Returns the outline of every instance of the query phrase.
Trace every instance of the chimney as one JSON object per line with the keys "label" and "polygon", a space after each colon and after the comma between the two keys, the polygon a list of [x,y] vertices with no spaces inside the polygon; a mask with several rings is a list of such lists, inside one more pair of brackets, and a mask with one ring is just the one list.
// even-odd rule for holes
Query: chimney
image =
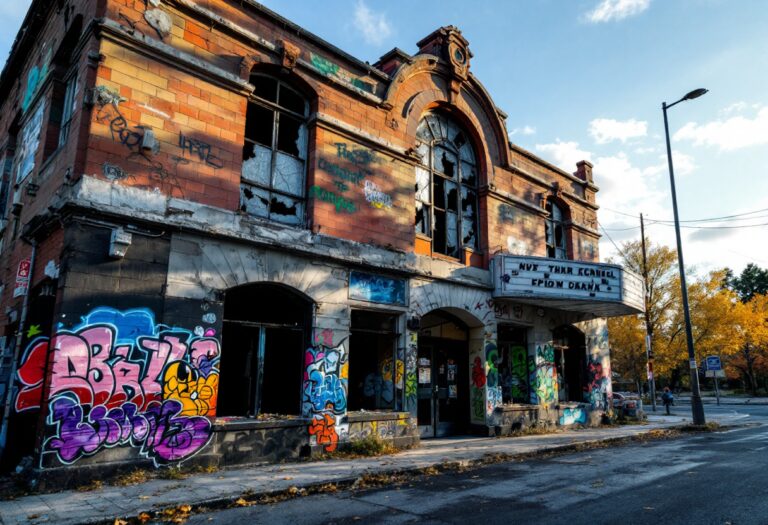
{"label": "chimney", "polygon": [[593,178],[592,171],[593,165],[589,162],[585,160],[577,162],[577,170],[574,174],[575,176],[584,181],[589,183],[593,183]]}

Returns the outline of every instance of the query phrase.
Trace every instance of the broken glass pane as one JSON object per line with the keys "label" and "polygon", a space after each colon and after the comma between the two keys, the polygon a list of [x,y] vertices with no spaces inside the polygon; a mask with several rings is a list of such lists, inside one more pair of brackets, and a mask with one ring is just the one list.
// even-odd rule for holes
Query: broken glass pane
{"label": "broken glass pane", "polygon": [[303,135],[301,131],[302,125],[300,121],[281,112],[279,116],[277,144],[277,149],[298,157],[304,157],[301,151],[303,147],[302,141]]}
{"label": "broken glass pane", "polygon": [[294,112],[302,115],[306,115],[306,111],[307,105],[304,99],[298,93],[282,84],[280,87],[279,101],[279,105]]}
{"label": "broken glass pane", "polygon": [[439,147],[434,147],[434,168],[438,171],[443,173],[450,178],[454,178],[456,172],[457,162],[456,155],[446,149]]}
{"label": "broken glass pane", "polygon": [[434,210],[434,215],[433,244],[433,250],[439,253],[446,254],[446,235],[445,212],[438,210]]}
{"label": "broken glass pane", "polygon": [[251,145],[252,156],[243,162],[242,169],[242,178],[246,181],[266,187],[269,187],[271,166],[271,149],[255,144],[246,144],[246,149]]}
{"label": "broken glass pane", "polygon": [[426,119],[422,119],[417,128],[416,135],[417,138],[429,144],[433,139],[429,126]]}
{"label": "broken glass pane", "polygon": [[431,232],[429,226],[429,213],[430,207],[416,200],[415,232],[418,233],[429,236],[431,236]]}
{"label": "broken glass pane", "polygon": [[254,94],[259,97],[272,102],[277,102],[277,80],[268,76],[258,75],[251,75],[251,81],[255,87]]}
{"label": "broken glass pane", "polygon": [[458,212],[458,187],[456,183],[448,181],[446,181],[446,195],[447,199],[446,208],[449,211]]}
{"label": "broken glass pane", "polygon": [[246,184],[241,184],[241,211],[256,216],[268,218],[269,210],[269,192],[260,188]]}
{"label": "broken glass pane", "polygon": [[462,215],[465,217],[474,218],[476,215],[477,199],[475,192],[470,190],[462,185]]}
{"label": "broken glass pane", "polygon": [[304,195],[304,162],[288,155],[278,152],[276,155],[275,169],[273,175],[272,188],[284,192],[300,197]]}
{"label": "broken glass pane", "polygon": [[456,130],[452,140],[453,144],[455,145],[457,149],[460,149],[467,141],[466,137],[463,131]]}
{"label": "broken glass pane", "polygon": [[287,224],[296,225],[300,224],[303,218],[303,205],[301,201],[273,193],[270,206],[270,219],[278,221]]}
{"label": "broken glass pane", "polygon": [[254,103],[249,103],[247,108],[246,123],[245,138],[251,141],[260,143],[271,148],[273,143],[274,111]]}
{"label": "broken glass pane", "polygon": [[472,148],[468,141],[459,149],[460,159],[472,164],[476,164],[474,152]]}
{"label": "broken glass pane", "polygon": [[416,153],[420,156],[420,160],[421,164],[425,166],[429,166],[429,153],[430,149],[427,143],[419,143],[416,148]]}
{"label": "broken glass pane", "polygon": [[462,220],[462,245],[465,247],[476,248],[476,238],[474,222],[472,219],[466,218]]}
{"label": "broken glass pane", "polygon": [[439,176],[434,176],[434,189],[433,193],[434,197],[434,206],[441,209],[445,209],[445,205],[446,201],[445,196],[445,179]]}
{"label": "broken glass pane", "polygon": [[457,215],[450,212],[446,214],[446,255],[457,257],[458,255],[458,248]]}
{"label": "broken glass pane", "polygon": [[432,135],[435,141],[441,141],[445,139],[445,136],[439,122],[438,118],[434,115],[427,115],[425,118],[429,126]]}
{"label": "broken glass pane", "polygon": [[416,200],[428,203],[430,202],[430,175],[428,171],[422,167],[415,167],[416,182],[415,186]]}
{"label": "broken glass pane", "polygon": [[477,172],[475,166],[462,161],[461,166],[461,175],[462,183],[475,187],[477,186]]}

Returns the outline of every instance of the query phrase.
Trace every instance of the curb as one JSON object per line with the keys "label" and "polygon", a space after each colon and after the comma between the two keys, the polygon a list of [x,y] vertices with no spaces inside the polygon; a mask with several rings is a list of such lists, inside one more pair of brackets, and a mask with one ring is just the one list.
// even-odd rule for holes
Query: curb
{"label": "curb", "polygon": [[[294,485],[286,489],[270,491],[239,493],[231,496],[214,498],[172,506],[156,507],[128,516],[115,516],[108,519],[96,518],[78,522],[78,525],[114,525],[119,519],[129,523],[143,523],[137,516],[145,513],[156,519],[162,518],[164,511],[178,509],[183,506],[189,506],[188,514],[194,514],[202,511],[220,510],[236,505],[241,498],[247,502],[245,506],[253,506],[261,504],[270,499],[284,500],[352,488],[360,481],[364,481],[367,477],[392,476],[408,477],[428,474],[443,473],[468,468],[476,468],[504,461],[528,460],[550,455],[577,452],[587,448],[604,448],[628,444],[638,441],[649,434],[659,431],[681,431],[690,425],[686,423],[645,430],[634,435],[599,439],[590,439],[574,443],[554,445],[528,452],[514,454],[502,453],[486,453],[478,458],[453,461],[442,461],[421,467],[384,469],[362,473],[358,475]],[[721,425],[720,430],[748,425],[742,424]],[[369,483],[366,487],[372,487],[392,484],[391,479],[389,483]],[[682,436],[663,436],[655,439],[670,439]],[[694,434],[700,432],[695,430],[681,435]]]}

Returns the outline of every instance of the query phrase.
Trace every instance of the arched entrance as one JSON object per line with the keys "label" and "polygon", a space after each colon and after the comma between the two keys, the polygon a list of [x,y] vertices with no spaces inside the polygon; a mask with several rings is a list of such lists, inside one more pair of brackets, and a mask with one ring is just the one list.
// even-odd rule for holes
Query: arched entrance
{"label": "arched entrance", "polygon": [[310,341],[312,302],[304,296],[285,286],[268,283],[258,283],[245,285],[228,290],[225,297],[217,416],[245,416],[252,417],[262,414],[300,415],[301,411],[301,397],[304,363],[304,353]]}
{"label": "arched entrance", "polygon": [[583,402],[587,383],[587,369],[585,336],[581,331],[570,325],[565,325],[557,328],[553,331],[553,344],[555,352],[555,362],[558,385],[558,402]]}
{"label": "arched entrance", "polygon": [[422,437],[440,437],[467,432],[470,424],[469,365],[469,328],[461,319],[445,310],[434,310],[421,318],[417,363],[417,410],[419,431]]}

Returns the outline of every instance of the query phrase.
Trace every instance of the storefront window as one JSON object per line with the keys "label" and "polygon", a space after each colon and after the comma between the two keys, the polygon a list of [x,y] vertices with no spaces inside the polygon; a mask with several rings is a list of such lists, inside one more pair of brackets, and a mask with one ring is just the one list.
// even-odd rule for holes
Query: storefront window
{"label": "storefront window", "polygon": [[396,316],[384,313],[356,310],[352,314],[352,320],[349,350],[349,383],[348,406],[349,410],[398,410],[402,408],[404,369],[403,361],[397,359],[397,345]]}

